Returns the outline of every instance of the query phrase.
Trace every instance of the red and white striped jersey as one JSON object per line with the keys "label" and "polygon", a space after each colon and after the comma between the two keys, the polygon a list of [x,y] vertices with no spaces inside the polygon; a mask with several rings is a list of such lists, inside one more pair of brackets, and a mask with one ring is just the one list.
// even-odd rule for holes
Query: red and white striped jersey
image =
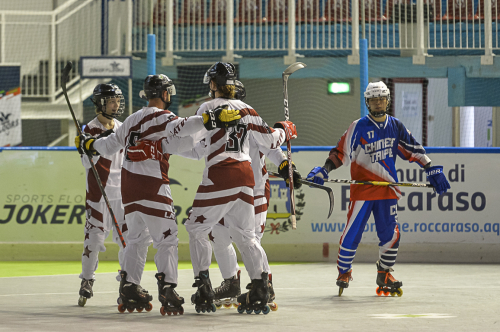
{"label": "red and white striped jersey", "polygon": [[[187,118],[179,118],[174,113],[154,107],[145,107],[127,118],[119,129],[112,135],[95,141],[93,146],[100,154],[108,154],[125,148],[125,153],[122,172],[122,196],[126,214],[136,211],[158,216],[165,216],[165,209],[171,211],[172,200],[169,185],[168,170],[169,166],[168,162],[169,154],[176,154],[193,148],[195,143],[192,135],[200,130],[202,134],[206,134],[202,116],[194,116]],[[126,151],[129,146],[135,146],[136,142],[144,139],[156,141],[165,138],[164,150],[165,158],[160,161],[151,159],[139,162],[131,162],[126,155]]]}
{"label": "red and white striped jersey", "polygon": [[[123,159],[123,148],[114,153],[108,154],[103,154],[99,156],[94,156],[92,159],[101,180],[102,185],[105,190],[107,196],[110,201],[121,199],[121,170]],[[91,167],[90,163],[86,155],[81,155],[81,161],[86,170],[86,200],[97,203],[104,200]],[[86,125],[83,131],[86,133],[96,137],[107,130],[100,122],[96,116],[95,118]],[[115,118],[113,131],[116,131],[123,124]]]}
{"label": "red and white striped jersey", "polygon": [[[224,190],[244,186],[255,187],[254,172],[251,165],[252,159],[250,155],[251,145],[254,145],[257,156],[257,160],[261,159],[258,154],[260,150],[267,151],[279,147],[285,140],[285,134],[283,130],[270,128],[252,107],[239,100],[216,98],[201,105],[197,112],[198,116],[221,105],[228,105],[229,109],[240,110],[241,119],[238,125],[232,128],[215,130],[208,132],[195,134],[195,141],[204,140],[205,148],[203,152],[206,166],[204,172],[202,184],[204,188],[197,191],[210,192]],[[263,177],[261,164],[257,163],[257,174]]]}
{"label": "red and white striped jersey", "polygon": [[266,167],[265,160],[267,156],[276,166],[279,166],[286,158],[282,151],[280,147],[273,149],[267,149],[263,147],[259,147],[254,141],[250,141],[250,154],[252,161],[252,168],[254,176],[255,183],[254,192],[254,196],[266,196],[269,202],[270,188],[268,182],[269,176]]}

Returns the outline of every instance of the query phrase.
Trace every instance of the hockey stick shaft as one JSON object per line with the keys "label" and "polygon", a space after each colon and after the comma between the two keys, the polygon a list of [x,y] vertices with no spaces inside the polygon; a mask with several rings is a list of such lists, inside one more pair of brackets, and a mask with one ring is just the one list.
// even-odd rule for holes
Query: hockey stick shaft
{"label": "hockey stick shaft", "polygon": [[[290,213],[291,213],[290,217],[292,224],[292,229],[296,229],[296,218],[295,205],[293,179],[292,154],[291,156],[291,144],[290,140],[287,140],[287,159],[288,163],[289,183],[290,205]],[[288,95],[287,87],[288,75],[283,74],[283,80],[284,102],[284,109],[285,121],[289,121]]]}
{"label": "hockey stick shaft", "polygon": [[[288,92],[287,85],[289,75],[290,76],[293,73],[298,70],[307,67],[303,62],[297,62],[292,64],[286,68],[282,75],[283,80],[284,102],[284,110],[285,120],[289,122]],[[287,159],[289,167],[288,169],[289,175],[290,201],[291,210],[291,214],[290,218],[292,222],[292,229],[296,229],[295,202],[293,186],[293,174],[291,150],[291,144],[290,140],[287,140]]]}
{"label": "hockey stick shaft", "polygon": [[[96,179],[99,188],[102,194],[108,209],[111,216],[123,247],[125,249],[126,245],[124,238],[112,209],[108,198],[103,187],[102,183],[96,168],[90,155],[86,155],[88,159],[91,166],[92,171]],[[81,135],[83,134],[79,123],[76,117],[70,102],[67,92],[66,85],[68,78],[69,73],[72,68],[72,62],[69,61],[63,71],[61,79],[61,87],[76,127],[78,134]]]}
{"label": "hockey stick shaft", "polygon": [[373,181],[360,181],[356,180],[336,179],[329,179],[324,182],[336,183],[355,184],[365,185],[382,186],[396,186],[411,187],[415,187],[434,188],[431,184],[419,183],[397,183],[393,182]]}

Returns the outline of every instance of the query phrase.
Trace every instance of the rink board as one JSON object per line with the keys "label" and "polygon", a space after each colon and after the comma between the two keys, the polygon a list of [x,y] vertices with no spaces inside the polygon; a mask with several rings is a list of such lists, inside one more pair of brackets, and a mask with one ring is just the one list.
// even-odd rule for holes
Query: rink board
{"label": "rink board", "polygon": [[[499,177],[497,171],[500,155],[496,149],[450,149],[428,148],[429,156],[435,165],[443,165],[452,188],[446,195],[438,196],[426,188],[401,188],[404,195],[398,203],[398,219],[403,243],[409,245],[425,244],[440,251],[460,245],[472,248],[487,247],[497,251],[500,240],[500,210]],[[33,249],[40,245],[55,244],[81,248],[85,218],[85,173],[78,154],[70,148],[59,150],[16,150],[4,149],[0,154],[0,245],[11,247],[18,244],[31,245]],[[287,188],[282,180],[271,179],[271,197],[263,244],[277,249],[293,247],[300,251],[319,253],[319,258],[329,246],[335,246],[344,228],[349,200],[349,185],[329,184],[335,192],[335,205],[333,215],[328,219],[328,197],[324,191],[304,186],[296,192],[297,230],[292,230],[289,220],[290,208]],[[176,156],[171,156],[169,173],[179,229],[180,251],[187,245],[188,235],[183,224],[186,219],[202,176],[204,165],[203,161],[194,161]],[[293,160],[304,177],[314,166],[323,165],[329,151],[326,147],[305,147],[293,153]],[[398,159],[397,165],[400,182],[425,182],[425,174],[415,165]],[[375,247],[378,242],[372,216],[366,226],[362,244]],[[343,167],[329,174],[331,178],[350,179],[349,170]],[[268,170],[275,170],[277,166],[268,164]]]}

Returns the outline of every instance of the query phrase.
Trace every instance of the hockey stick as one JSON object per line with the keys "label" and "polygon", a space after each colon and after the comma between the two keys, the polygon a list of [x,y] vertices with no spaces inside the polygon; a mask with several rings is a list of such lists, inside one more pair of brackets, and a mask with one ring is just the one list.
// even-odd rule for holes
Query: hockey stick
{"label": "hockey stick", "polygon": [[[331,215],[333,211],[334,205],[334,194],[333,190],[329,187],[317,184],[308,180],[304,178],[301,178],[301,183],[308,186],[315,188],[324,190],[328,193],[330,206],[329,209],[329,213],[327,218],[329,218]],[[273,172],[268,172],[269,174],[273,176],[280,177],[279,173]]]}
{"label": "hockey stick", "polygon": [[[118,235],[123,246],[124,249],[126,245],[124,240],[123,235],[120,229],[115,216],[113,212],[107,196],[102,185],[102,183],[99,176],[92,159],[93,156],[87,155],[89,161],[94,175],[97,181],[97,183],[106,203],[107,207],[112,218]],[[71,61],[69,61],[63,70],[61,78],[61,87],[76,127],[78,134],[83,135],[80,124],[76,118],[69,99],[66,86],[69,77],[69,73],[73,66]]]}
{"label": "hockey stick", "polygon": [[336,179],[327,179],[329,180],[325,180],[325,182],[336,183],[357,184],[365,185],[384,186],[393,186],[414,187],[419,187],[434,188],[431,184],[421,183],[397,183],[393,182],[371,181],[360,181],[356,180]]}
{"label": "hockey stick", "polygon": [[[288,94],[287,85],[288,79],[291,74],[298,70],[306,67],[306,64],[300,62],[296,62],[285,69],[282,75],[283,81],[284,103],[284,110],[285,120],[289,122]],[[292,165],[291,148],[291,144],[290,140],[287,140],[287,157],[289,168],[289,178],[290,198],[291,214],[290,218],[292,222],[292,229],[296,229],[295,203],[293,191],[293,172]]]}

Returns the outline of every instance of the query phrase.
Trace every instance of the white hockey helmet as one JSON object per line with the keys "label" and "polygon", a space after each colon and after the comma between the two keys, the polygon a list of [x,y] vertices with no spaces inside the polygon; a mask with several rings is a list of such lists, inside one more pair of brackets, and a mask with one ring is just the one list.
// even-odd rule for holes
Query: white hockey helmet
{"label": "white hockey helmet", "polygon": [[[390,91],[384,82],[380,81],[378,82],[370,82],[367,87],[364,93],[365,103],[371,115],[375,117],[380,117],[384,116],[388,109],[390,105],[391,100],[390,95]],[[381,97],[386,97],[388,102],[386,110],[383,112],[373,112],[371,111],[368,103],[368,99],[373,98],[378,98]]]}

